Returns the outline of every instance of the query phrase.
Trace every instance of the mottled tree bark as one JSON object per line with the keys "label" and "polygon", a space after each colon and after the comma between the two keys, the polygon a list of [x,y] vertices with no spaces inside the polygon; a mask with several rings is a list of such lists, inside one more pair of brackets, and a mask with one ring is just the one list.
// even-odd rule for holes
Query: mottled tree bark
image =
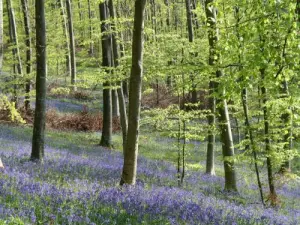
{"label": "mottled tree bark", "polygon": [[[26,38],[25,42],[26,46],[26,72],[29,77],[32,70],[31,60],[32,52],[31,39],[30,34],[31,30],[30,28],[29,13],[28,4],[27,0],[21,0],[23,15],[25,31]],[[30,97],[29,95],[31,87],[31,81],[28,77],[26,80],[25,89],[26,93],[25,100],[25,107],[26,111],[30,109]]]}
{"label": "mottled tree bark", "polygon": [[[101,138],[100,145],[106,147],[112,147],[112,102],[110,85],[109,79],[107,79],[107,81],[103,83],[103,119],[102,134]],[[109,24],[105,21],[109,18],[106,3],[108,2],[105,1],[101,3],[100,2],[99,6],[101,26],[102,40],[101,39],[102,47],[102,66],[107,68],[112,66],[111,45],[111,38],[109,34],[107,33],[109,29]],[[106,72],[109,73],[109,71]]]}
{"label": "mottled tree bark", "polygon": [[46,78],[47,74],[46,63],[46,36],[45,13],[45,0],[39,0],[35,2],[36,26],[36,62],[37,66],[36,73],[36,103],[34,119],[33,132],[32,145],[31,160],[36,161],[42,161],[44,156],[44,137],[45,125],[46,115],[45,117],[46,109]]}
{"label": "mottled tree bark", "polygon": [[137,165],[139,129],[140,112],[141,96],[142,86],[143,64],[143,38],[144,20],[146,0],[136,0],[135,5],[134,26],[133,31],[132,54],[132,63],[130,79],[129,104],[128,128],[128,132],[126,144],[124,152],[124,159],[123,170],[121,179],[120,183],[121,185],[125,183],[134,185],[136,181],[136,177]]}
{"label": "mottled tree bark", "polygon": [[69,41],[70,56],[71,64],[71,84],[73,85],[73,89],[76,90],[76,69],[75,44],[75,39],[73,27],[72,9],[71,0],[66,0],[66,8],[68,20]]}

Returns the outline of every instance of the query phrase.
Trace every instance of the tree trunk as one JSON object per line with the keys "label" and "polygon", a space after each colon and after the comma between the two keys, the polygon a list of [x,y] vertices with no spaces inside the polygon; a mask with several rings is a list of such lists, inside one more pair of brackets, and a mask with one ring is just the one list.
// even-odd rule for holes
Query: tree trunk
{"label": "tree trunk", "polygon": [[[127,120],[126,105],[124,95],[123,93],[122,82],[118,82],[119,88],[118,86],[117,93],[118,101],[119,105],[118,110],[119,110],[120,120],[122,130],[123,144],[123,150],[124,152],[127,135],[127,128],[128,130]],[[117,38],[117,32],[116,25],[113,21],[112,27],[113,31],[112,39],[114,60],[113,60],[115,68],[119,66],[119,58],[120,56],[118,48]],[[113,4],[113,0],[109,0],[109,5],[110,15],[113,20],[116,18],[115,15],[115,9]],[[121,57],[123,57],[125,52],[121,52]]]}
{"label": "tree trunk", "polygon": [[135,5],[134,26],[133,31],[132,54],[132,63],[130,79],[129,106],[129,115],[128,132],[126,144],[124,152],[124,159],[123,170],[121,179],[120,183],[121,185],[125,183],[134,185],[136,181],[137,162],[138,150],[138,140],[140,113],[141,96],[142,86],[143,64],[143,38],[144,20],[146,0],[136,0]]}
{"label": "tree trunk", "polygon": [[241,93],[243,109],[244,113],[246,129],[246,132],[249,137],[250,141],[250,145],[252,149],[254,161],[256,176],[260,194],[261,200],[263,205],[265,205],[264,199],[262,186],[259,173],[258,165],[257,160],[258,162],[257,153],[257,147],[254,138],[251,125],[250,123],[248,106],[247,93],[247,89],[245,88],[243,88],[242,93]]}
{"label": "tree trunk", "polygon": [[[291,124],[292,126],[292,120],[291,116],[289,112],[286,112],[281,115],[283,126],[287,126],[289,127],[288,131],[284,136],[283,142],[285,143],[284,145],[284,149],[285,151],[293,149],[292,148],[293,143],[292,136],[292,129]],[[285,172],[290,172],[291,170],[291,162],[289,159],[288,153],[287,155],[286,153],[286,158],[282,164],[280,170],[280,171],[283,175]],[[289,96],[288,84],[286,80],[285,80],[282,82],[282,86],[281,91],[283,96],[281,97],[286,98]]]}
{"label": "tree trunk", "polygon": [[76,67],[75,48],[75,39],[73,27],[72,11],[71,0],[66,0],[66,6],[68,21],[69,40],[70,55],[71,65],[71,85],[73,86],[73,90],[76,90]]}
{"label": "tree trunk", "polygon": [[119,104],[117,91],[118,90],[114,89],[111,91],[112,97],[112,116],[115,117],[119,117],[120,115],[119,108]]}
{"label": "tree trunk", "polygon": [[[24,19],[24,23],[26,39],[25,43],[26,45],[26,72],[29,77],[30,75],[30,74],[32,70],[31,62],[32,50],[30,33],[31,31],[30,27],[29,14],[28,4],[27,0],[21,0],[23,15]],[[29,95],[31,87],[31,81],[28,77],[26,80],[25,89],[26,93],[25,100],[25,109],[27,112],[30,108],[30,97]]]}
{"label": "tree trunk", "polygon": [[59,4],[61,9],[61,13],[63,25],[63,30],[65,38],[65,44],[66,48],[65,52],[66,58],[66,72],[67,76],[71,77],[72,75],[71,63],[70,46],[70,42],[68,32],[68,24],[65,10],[63,0],[59,0]]}
{"label": "tree trunk", "polygon": [[208,121],[209,129],[207,148],[206,168],[206,173],[211,175],[215,175],[214,156],[215,136],[215,130],[214,132],[215,126],[215,121],[216,107],[216,103],[214,95],[213,97],[214,91],[214,83],[215,82],[211,81],[209,83],[209,100],[208,98],[209,103],[209,107],[210,113],[208,117],[207,116]]}
{"label": "tree trunk", "polygon": [[94,50],[93,35],[92,16],[93,18],[91,8],[91,0],[88,0],[88,9],[89,25],[89,36],[90,40],[89,51],[89,55],[92,56],[94,55]]}
{"label": "tree trunk", "polygon": [[33,132],[32,145],[31,160],[36,161],[42,161],[44,154],[44,137],[45,125],[46,101],[45,103],[46,97],[46,78],[47,74],[46,61],[46,37],[45,14],[45,0],[39,0],[35,2],[36,24],[36,62],[37,66],[36,83],[36,103],[34,119]]}
{"label": "tree trunk", "polygon": [[[269,135],[270,135],[269,128],[269,119],[267,105],[266,107],[267,101],[267,90],[265,86],[261,86],[261,92],[263,100],[263,110],[264,124],[265,146],[267,158],[267,167],[268,181],[269,185],[270,195],[269,199],[271,203],[274,207],[277,203],[277,195],[275,189],[274,178],[273,173],[273,169],[271,157],[271,141]],[[265,69],[260,69],[261,77],[262,81],[266,80],[265,79]]]}
{"label": "tree trunk", "polygon": [[194,40],[193,23],[192,18],[191,5],[191,1],[189,0],[185,0],[186,6],[186,12],[187,20],[188,34],[189,42],[193,42]]}
{"label": "tree trunk", "polygon": [[[194,42],[194,36],[193,23],[191,7],[192,6],[191,1],[192,0],[185,0],[186,6],[186,14],[187,20],[188,34],[188,38],[190,43]],[[195,75],[193,74],[190,75],[190,81],[191,79],[192,86],[191,90],[192,96],[191,102],[193,103],[197,103],[197,94],[196,87],[197,89],[195,82]],[[193,53],[192,55],[194,56]]]}
{"label": "tree trunk", "polygon": [[21,76],[23,75],[21,58],[19,49],[17,33],[16,23],[14,11],[11,0],[7,0],[8,17],[9,19],[10,41],[12,45],[14,45],[13,50],[12,48],[13,57],[14,61],[18,61],[16,62],[18,63],[13,65],[14,77],[15,82],[14,87],[13,99],[12,100],[15,104],[16,109],[18,106],[18,96],[17,98],[18,92],[18,87],[17,82],[18,84],[18,78],[16,74],[18,74]]}
{"label": "tree trunk", "polygon": [[[100,144],[102,146],[110,148],[112,147],[112,102],[110,85],[111,85],[109,81],[107,81],[103,83],[103,121],[102,134]],[[105,21],[109,18],[106,3],[108,2],[105,1],[101,3],[100,2],[99,6],[101,26],[102,40],[101,39],[102,45],[102,66],[108,68],[112,66],[111,45],[111,38],[109,34],[107,33],[109,29],[109,24]],[[106,72],[109,73],[109,71]]]}
{"label": "tree trunk", "polygon": [[2,71],[3,57],[3,0],[0,0],[0,75]]}
{"label": "tree trunk", "polygon": [[[237,192],[236,174],[235,169],[233,155],[234,157],[234,148],[229,117],[228,109],[226,100],[222,98],[225,94],[224,88],[221,90],[217,90],[220,89],[219,83],[215,82],[215,90],[221,93],[222,97],[216,97],[216,103],[218,107],[218,117],[220,125],[219,124],[220,129],[222,146],[222,152],[224,161],[225,181],[225,191],[232,192]],[[217,52],[216,47],[218,40],[218,31],[216,27],[216,19],[217,21],[216,13],[216,9],[211,6],[214,0],[205,0],[207,22],[209,26],[208,36],[210,49],[209,61],[209,65],[215,66],[218,62],[220,60],[220,56]],[[222,70],[217,69],[216,73],[216,77],[219,78],[223,76]]]}

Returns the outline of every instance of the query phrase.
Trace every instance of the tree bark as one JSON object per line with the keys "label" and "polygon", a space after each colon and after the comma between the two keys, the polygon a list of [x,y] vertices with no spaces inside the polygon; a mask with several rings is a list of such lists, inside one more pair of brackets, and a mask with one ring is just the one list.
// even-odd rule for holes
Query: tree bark
{"label": "tree bark", "polygon": [[89,25],[89,36],[90,40],[89,51],[89,55],[92,56],[94,55],[94,50],[93,35],[92,16],[93,18],[91,8],[91,0],[88,0],[88,9]]}
{"label": "tree bark", "polygon": [[[218,113],[218,117],[221,136],[222,147],[222,151],[224,163],[225,181],[225,191],[230,192],[237,192],[236,174],[235,170],[234,161],[234,148],[229,117],[228,109],[226,100],[223,98],[225,95],[225,89],[220,86],[218,82],[215,82],[215,90],[222,94],[218,98],[217,96],[216,101]],[[211,5],[215,0],[205,0],[207,22],[209,26],[208,35],[210,50],[209,61],[209,65],[214,66],[218,64],[220,59],[220,55],[218,54],[216,49],[216,45],[218,41],[218,30],[216,27],[216,19],[217,21],[216,13],[216,9]],[[216,77],[219,78],[223,76],[222,70],[217,69],[216,73]]]}
{"label": "tree bark", "polygon": [[[103,121],[102,134],[100,144],[102,146],[110,148],[112,147],[112,102],[110,85],[111,85],[109,81],[107,81],[103,83]],[[107,2],[105,1],[101,3],[100,2],[99,6],[101,26],[102,40],[101,39],[102,47],[102,66],[106,68],[108,68],[112,66],[111,45],[111,38],[109,34],[107,33],[109,29],[109,24],[105,21],[108,19]],[[111,71],[107,71],[108,74]]]}
{"label": "tree bark", "polygon": [[[270,197],[269,199],[271,203],[271,205],[275,206],[277,202],[277,195],[275,190],[275,186],[273,173],[273,169],[271,155],[271,141],[269,136],[270,134],[269,129],[270,131],[269,119],[267,105],[266,107],[267,101],[267,90],[265,86],[261,86],[261,92],[263,100],[263,108],[264,128],[264,133],[265,137],[264,138],[265,142],[265,146],[267,158],[267,170],[269,187],[270,193]],[[266,80],[265,79],[265,69],[260,69],[260,72],[262,81]]]}
{"label": "tree bark", "polygon": [[132,54],[132,63],[130,79],[129,106],[129,115],[128,132],[126,144],[124,152],[124,159],[123,170],[121,179],[120,184],[125,184],[123,183],[134,185],[136,181],[137,161],[138,152],[139,124],[140,116],[141,94],[142,86],[143,64],[143,38],[144,20],[146,0],[136,0],[135,5],[134,26],[133,31]]}
{"label": "tree bark", "polygon": [[257,151],[257,146],[253,135],[252,128],[249,117],[248,103],[247,96],[247,89],[245,88],[243,88],[241,95],[243,108],[245,120],[246,129],[246,133],[249,137],[250,141],[250,145],[252,149],[254,162],[256,175],[258,185],[261,199],[263,205],[265,205],[263,193],[262,184],[260,178],[258,166],[257,160],[258,162]]}
{"label": "tree bark", "polygon": [[68,25],[67,18],[64,6],[64,1],[62,0],[58,0],[59,6],[60,4],[61,11],[63,30],[65,38],[65,43],[66,49],[65,47],[66,63],[66,76],[67,76],[71,77],[72,75],[71,63],[70,46],[70,42],[68,32]]}
{"label": "tree bark", "polygon": [[[27,0],[21,0],[23,14],[25,31],[26,38],[25,42],[26,46],[26,72],[28,76],[30,76],[32,69],[31,60],[32,52],[31,39],[30,35],[31,31],[30,27],[29,14],[28,4]],[[30,97],[29,95],[31,87],[31,81],[28,77],[26,80],[25,89],[26,93],[25,100],[25,109],[27,112],[30,108]]]}
{"label": "tree bark", "polygon": [[215,137],[215,130],[214,132],[215,127],[215,123],[216,105],[216,101],[214,95],[213,97],[214,89],[214,83],[215,82],[211,81],[209,83],[209,97],[208,102],[209,100],[209,106],[210,114],[207,118],[208,120],[209,130],[207,146],[206,168],[206,173],[211,175],[215,175],[214,157]]}
{"label": "tree bark", "polygon": [[[122,130],[123,144],[123,150],[124,152],[127,135],[127,128],[128,130],[127,118],[126,105],[122,86],[122,82],[118,82],[117,86],[121,86],[116,89],[117,94],[119,107],[118,108],[120,117],[120,121]],[[112,37],[113,53],[113,57],[114,67],[118,67],[119,65],[119,57],[120,57],[117,40],[117,31],[115,22],[113,22],[112,27],[113,33]],[[116,18],[115,14],[115,10],[113,2],[113,0],[109,0],[109,5],[110,15],[113,20]],[[121,52],[121,57],[123,57],[125,52]]]}
{"label": "tree bark", "polygon": [[11,0],[7,0],[7,5],[9,24],[10,43],[14,45],[12,52],[14,61],[18,62],[13,64],[14,81],[15,80],[13,97],[12,100],[15,104],[16,109],[18,106],[18,83],[18,79],[17,74],[18,74],[23,77],[22,65],[20,53],[19,48],[18,40],[16,23],[14,9],[13,9]]}
{"label": "tree bark", "polygon": [[68,21],[69,40],[70,55],[71,65],[71,85],[73,85],[73,90],[76,90],[76,69],[75,46],[75,39],[73,27],[72,9],[71,0],[66,0],[66,6]]}
{"label": "tree bark", "polygon": [[36,26],[36,62],[37,66],[36,83],[36,103],[34,119],[33,132],[32,145],[31,160],[36,161],[42,161],[44,156],[44,140],[46,104],[45,99],[46,101],[46,78],[47,74],[46,61],[46,36],[45,13],[45,0],[39,0],[35,2]]}

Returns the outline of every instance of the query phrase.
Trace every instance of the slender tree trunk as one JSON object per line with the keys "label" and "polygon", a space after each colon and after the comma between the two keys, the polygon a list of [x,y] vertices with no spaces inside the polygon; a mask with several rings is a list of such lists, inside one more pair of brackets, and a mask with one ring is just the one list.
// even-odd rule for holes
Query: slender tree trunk
{"label": "slender tree trunk", "polygon": [[22,65],[20,53],[19,48],[18,40],[16,23],[14,10],[12,6],[12,2],[11,0],[7,0],[7,5],[9,22],[10,34],[10,41],[14,46],[14,48],[12,50],[14,60],[18,62],[17,63],[13,65],[14,76],[16,84],[15,82],[14,87],[14,96],[12,100],[15,104],[16,109],[18,106],[18,99],[17,95],[18,89],[18,78],[16,74],[18,74],[21,76],[23,76]]}
{"label": "slender tree trunk", "polygon": [[68,33],[69,33],[68,29],[68,25],[67,18],[64,6],[64,1],[62,0],[58,0],[59,6],[60,4],[61,11],[63,30],[65,38],[65,46],[66,64],[66,72],[67,76],[71,77],[72,75],[71,63],[70,46],[70,42]]}
{"label": "slender tree trunk", "polygon": [[13,53],[16,59],[17,59],[17,63],[16,66],[18,74],[23,75],[22,69],[22,65],[20,53],[18,43],[17,30],[15,16],[14,9],[13,9],[11,0],[7,0],[8,12],[10,26],[11,30],[10,35],[11,33],[11,43],[16,46],[13,49]]}
{"label": "slender tree trunk", "polygon": [[[292,149],[293,142],[292,135],[293,137],[292,130],[292,120],[291,116],[289,112],[287,112],[283,114],[282,113],[281,117],[283,124],[283,126],[285,126],[289,127],[288,131],[285,135],[284,133],[284,138],[283,140],[285,144],[284,145],[284,150],[287,151]],[[280,171],[283,175],[285,172],[290,172],[291,170],[291,162],[289,159],[288,153],[287,155],[286,153],[286,158],[282,164],[280,170]],[[288,84],[286,80],[285,79],[282,83],[282,86],[281,91],[283,96],[281,97],[286,98],[289,96]]]}
{"label": "slender tree trunk", "polygon": [[[188,34],[188,38],[190,43],[194,42],[194,38],[193,21],[191,7],[192,7],[191,0],[185,0],[186,6],[186,14],[187,20]],[[195,75],[193,74],[191,74],[190,77],[192,85],[191,91],[192,95],[192,103],[197,103],[197,94],[195,80]]]}
{"label": "slender tree trunk", "polygon": [[193,42],[194,40],[193,22],[192,20],[191,3],[191,1],[189,0],[185,0],[186,6],[186,12],[187,20],[188,34],[189,42]]}
{"label": "slender tree trunk", "polygon": [[[222,146],[222,152],[224,161],[225,181],[225,191],[232,192],[237,192],[237,187],[235,167],[233,158],[234,154],[234,148],[229,117],[228,109],[226,100],[221,97],[216,98],[216,103],[218,106],[218,117],[220,125],[219,124],[220,129]],[[216,19],[217,21],[216,13],[216,9],[211,6],[214,0],[206,0],[205,3],[206,9],[206,13],[207,21],[209,26],[208,35],[210,49],[209,64],[213,66],[217,64],[220,59],[220,55],[218,54],[216,49],[216,45],[218,41],[218,31],[216,27]],[[215,84],[215,89],[224,96],[225,92],[224,88],[221,90],[217,90],[221,88],[217,82]],[[216,77],[219,78],[223,76],[222,70],[217,69],[216,73]]]}
{"label": "slender tree trunk", "polygon": [[73,89],[76,90],[76,63],[75,52],[76,54],[75,47],[75,39],[73,27],[72,10],[71,0],[66,0],[66,7],[68,22],[69,40],[70,55],[71,65],[71,85],[73,85]]}
{"label": "slender tree trunk", "polygon": [[[192,13],[193,21],[196,28],[197,29],[199,29],[200,26],[199,23],[197,16],[197,14],[196,13]],[[192,0],[193,11],[194,10],[196,10],[197,6],[197,1],[196,0]]]}
{"label": "slender tree trunk", "polygon": [[[25,40],[26,48],[26,72],[28,76],[30,76],[32,69],[31,62],[32,50],[30,33],[31,31],[30,27],[29,14],[28,4],[27,0],[21,0],[22,7],[24,20],[25,33],[26,37],[26,42]],[[25,108],[27,112],[30,108],[30,97],[29,95],[31,87],[31,81],[28,77],[26,80],[25,89],[26,93],[25,100]]]}
{"label": "slender tree trunk", "polygon": [[[126,105],[124,95],[123,93],[122,82],[117,82],[120,87],[116,90],[117,92],[119,107],[120,120],[122,129],[123,145],[123,150],[124,152],[127,136],[127,131],[128,127],[127,120]],[[119,53],[117,39],[117,31],[115,22],[113,22],[112,27],[113,33],[112,37],[113,51],[114,58],[113,63],[114,61],[114,66],[117,67],[119,66],[119,58],[121,54],[121,57],[125,56],[124,55],[124,50],[123,52],[121,48],[121,53],[120,55]],[[115,6],[114,8],[113,0],[109,0],[109,5],[110,15],[113,20],[116,18],[115,15]]]}
{"label": "slender tree trunk", "polygon": [[91,4],[91,0],[88,0],[88,9],[89,25],[89,36],[90,40],[89,51],[89,55],[92,56],[94,55],[94,50],[93,35],[93,30],[92,19],[93,15],[92,17]]}
{"label": "slender tree trunk", "polygon": [[264,199],[262,186],[259,173],[258,165],[257,160],[258,162],[257,153],[257,147],[254,138],[251,125],[250,123],[248,106],[247,93],[247,89],[245,88],[243,88],[242,93],[241,93],[243,109],[244,113],[246,129],[246,133],[248,134],[250,141],[250,145],[252,149],[254,161],[256,176],[260,194],[261,200],[263,205],[265,205]]}
{"label": "slender tree trunk", "polygon": [[141,95],[142,87],[143,63],[143,40],[144,18],[145,12],[146,0],[136,0],[135,5],[134,26],[133,31],[132,54],[132,64],[130,80],[129,107],[129,115],[128,132],[126,144],[124,152],[124,162],[122,175],[120,183],[121,185],[125,183],[134,185],[136,181],[137,162],[138,150],[138,138],[140,114]]}
{"label": "slender tree trunk", "polygon": [[215,175],[214,156],[215,136],[215,130],[214,132],[215,126],[215,121],[216,107],[216,103],[215,98],[213,95],[215,91],[214,90],[214,83],[215,82],[211,81],[209,83],[209,100],[208,98],[209,104],[210,113],[208,117],[208,120],[209,130],[207,146],[206,168],[206,173],[211,175]]}
{"label": "slender tree trunk", "polygon": [[[112,147],[112,101],[110,85],[109,78],[107,81],[103,83],[103,121],[102,134],[101,138],[100,145],[106,147]],[[109,34],[107,34],[107,33],[109,29],[109,25],[106,21],[109,17],[106,4],[108,3],[105,1],[101,3],[100,2],[99,6],[101,26],[102,40],[102,66],[108,68],[112,66],[111,45],[111,38]],[[109,73],[109,71],[106,72]]]}
{"label": "slender tree trunk", "polygon": [[0,76],[2,71],[3,57],[3,0],[0,0]]}
{"label": "slender tree trunk", "polygon": [[[271,203],[271,205],[276,205],[277,203],[277,195],[275,190],[275,186],[273,173],[273,169],[271,157],[271,141],[269,135],[270,135],[270,131],[268,111],[266,104],[267,104],[267,90],[265,86],[261,86],[261,92],[263,100],[263,109],[264,125],[265,145],[266,152],[267,158],[267,166],[268,180],[270,193],[270,197],[269,199]],[[265,79],[265,69],[260,69],[261,77],[262,81],[266,80]]]}
{"label": "slender tree trunk", "polygon": [[170,23],[171,19],[169,18],[171,17],[170,14],[170,5],[169,0],[164,0],[164,4],[166,5],[167,9],[167,13],[166,24],[168,28],[170,27]]}
{"label": "slender tree trunk", "polygon": [[32,145],[31,160],[36,161],[42,161],[44,156],[44,142],[45,120],[46,106],[45,102],[46,98],[46,78],[47,74],[46,63],[46,36],[45,13],[45,0],[39,0],[35,2],[36,26],[36,61],[37,65],[36,84],[36,103],[34,119],[33,132]]}

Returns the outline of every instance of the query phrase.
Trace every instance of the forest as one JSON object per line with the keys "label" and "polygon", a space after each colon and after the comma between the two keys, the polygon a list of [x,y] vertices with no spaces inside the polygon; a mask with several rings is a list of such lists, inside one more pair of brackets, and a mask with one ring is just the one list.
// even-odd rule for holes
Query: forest
{"label": "forest", "polygon": [[143,224],[172,225],[300,225],[300,0],[61,0],[0,0],[0,225],[56,224],[71,225],[138,225]]}

